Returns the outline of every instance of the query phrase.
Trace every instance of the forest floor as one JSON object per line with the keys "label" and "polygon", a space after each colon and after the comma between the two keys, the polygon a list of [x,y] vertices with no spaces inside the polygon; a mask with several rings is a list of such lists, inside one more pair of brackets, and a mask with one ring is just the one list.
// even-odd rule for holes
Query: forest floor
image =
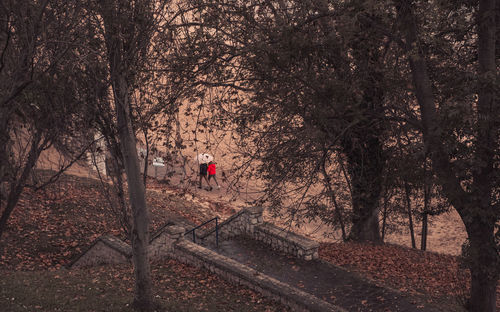
{"label": "forest floor", "polygon": [[[68,264],[79,256],[100,235],[111,234],[125,239],[116,210],[110,207],[110,195],[102,191],[107,188],[96,179],[67,175],[44,191],[35,193],[28,190],[24,193],[9,222],[7,230],[0,241],[0,273],[3,277],[0,282],[0,305],[10,311],[41,310],[78,310],[79,305],[91,307],[87,310],[100,310],[98,304],[105,303],[112,310],[123,310],[129,302],[133,288],[131,266],[113,266],[71,271],[65,269]],[[439,304],[448,303],[451,311],[464,302],[469,286],[469,277],[466,270],[460,267],[459,259],[455,256],[431,252],[424,252],[395,245],[375,245],[325,242],[320,245],[320,259],[360,274],[376,282],[411,295],[424,296],[427,301]],[[285,308],[243,287],[235,287],[212,275],[172,261],[153,264],[156,298],[166,306],[174,307],[175,311],[210,311],[210,307],[215,307],[213,311],[281,311]],[[195,188],[184,190],[162,183],[152,182],[148,184],[148,203],[151,213],[151,231],[155,230],[168,221],[179,219],[196,224],[216,216],[224,219],[236,212],[239,208],[226,201],[219,201],[215,191],[208,197],[206,191]],[[500,310],[500,290],[499,286],[496,305]],[[103,300],[96,300],[96,294]],[[193,306],[187,302],[197,302]]]}

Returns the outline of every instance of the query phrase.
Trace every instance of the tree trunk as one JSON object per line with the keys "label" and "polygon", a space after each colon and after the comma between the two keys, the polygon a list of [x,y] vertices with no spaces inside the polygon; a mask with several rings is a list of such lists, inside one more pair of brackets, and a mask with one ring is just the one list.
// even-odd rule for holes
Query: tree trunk
{"label": "tree trunk", "polygon": [[495,35],[497,28],[495,18],[495,7],[500,1],[496,0],[479,0],[479,10],[477,15],[478,35],[478,83],[479,83],[477,108],[477,131],[475,143],[476,151],[474,158],[477,167],[473,172],[472,205],[466,206],[462,215],[469,236],[471,263],[470,269],[471,273],[471,295],[469,306],[469,311],[496,311],[496,289],[500,268],[500,258],[495,240],[495,224],[498,220],[500,211],[497,205],[492,207],[493,189],[493,165],[498,145],[498,121],[500,108],[498,101],[495,97],[496,93],[498,76],[495,51],[496,43],[500,41]]}
{"label": "tree trunk", "polygon": [[494,224],[490,223],[488,224],[479,218],[466,225],[469,236],[470,248],[468,252],[469,264],[471,275],[471,294],[467,309],[470,311],[485,311],[492,312],[496,311],[496,291],[498,280],[498,268],[500,264],[497,247],[494,238]]}
{"label": "tree trunk", "polygon": [[137,153],[135,135],[133,131],[130,118],[130,96],[127,84],[125,78],[117,73],[113,81],[113,85],[117,117],[118,132],[125,170],[127,177],[129,196],[133,215],[131,237],[134,270],[136,282],[134,302],[134,306],[140,310],[148,311],[153,309],[153,300],[151,283],[149,256],[148,250],[149,242],[149,218],[146,204],[144,184],[142,182],[138,157]]}
{"label": "tree trunk", "polygon": [[[381,242],[381,238],[379,228],[379,199],[381,191],[382,175],[383,166],[380,158],[381,148],[377,137],[365,138],[367,142],[365,146],[356,145],[351,143],[345,144],[345,153],[347,157],[348,169],[351,178],[353,215],[352,216],[352,227],[348,239],[356,241],[362,241]],[[351,138],[343,141],[351,141]]]}
{"label": "tree trunk", "polygon": [[477,166],[473,172],[472,192],[464,191],[452,168],[450,158],[443,144],[440,125],[437,116],[431,82],[427,69],[427,63],[418,44],[417,30],[410,0],[396,1],[396,8],[401,21],[401,25],[406,41],[406,47],[417,99],[421,111],[423,126],[423,136],[426,147],[429,151],[435,172],[446,196],[460,215],[466,227],[470,243],[469,266],[471,273],[471,296],[468,306],[469,311],[494,312],[496,308],[496,288],[500,266],[500,261],[494,237],[494,226],[498,218],[498,206],[491,206],[492,190],[492,172],[493,154],[496,149],[497,141],[494,134],[499,128],[493,124],[498,118],[499,107],[495,99],[494,77],[496,72],[495,51],[495,31],[496,27],[494,18],[495,0],[480,0],[477,18],[478,30],[478,53],[480,86],[478,94],[478,103],[477,130],[475,144],[476,150],[473,156]]}
{"label": "tree trunk", "polygon": [[[380,129],[376,129],[366,115],[364,120],[360,121],[358,126],[342,139],[342,148],[347,160],[347,168],[350,178],[352,205],[353,212],[352,217],[352,227],[348,239],[358,241],[368,241],[380,243],[381,239],[379,227],[379,200],[381,195],[383,179],[382,177],[384,165],[382,145],[378,137]],[[375,97],[366,95],[365,99],[367,110],[367,115],[371,115],[375,114],[373,110],[373,101],[376,101]]]}
{"label": "tree trunk", "polygon": [[113,91],[120,149],[127,179],[130,204],[132,212],[132,226],[130,237],[132,248],[132,258],[134,266],[135,281],[134,306],[139,311],[152,311],[155,307],[152,292],[152,286],[148,248],[149,244],[149,219],[145,196],[145,189],[142,178],[136,145],[136,139],[131,119],[131,103],[132,87],[136,73],[136,67],[140,62],[140,54],[149,44],[150,37],[147,28],[149,22],[148,7],[149,3],[145,1],[130,2],[121,0],[117,1],[104,1],[98,2],[98,9],[103,19],[105,42],[107,49],[111,84]]}
{"label": "tree trunk", "polygon": [[422,220],[421,239],[421,250],[424,251],[426,250],[427,241],[428,223],[428,213],[426,212],[425,211],[422,215]]}
{"label": "tree trunk", "polygon": [[30,150],[27,159],[20,177],[18,179],[14,179],[14,177],[11,177],[11,185],[7,199],[5,208],[0,218],[0,240],[6,228],[8,219],[13,211],[25,186],[25,184],[31,173],[38,159],[40,154],[43,149],[44,143],[41,143],[42,140],[40,132],[36,132],[32,140]]}
{"label": "tree trunk", "polygon": [[423,186],[424,198],[424,206],[422,216],[421,242],[421,250],[425,251],[427,246],[428,224],[428,217],[430,209],[429,205],[432,187],[429,183],[428,178],[429,173],[428,170],[428,157],[427,153],[425,153],[423,169],[424,173],[424,182]]}
{"label": "tree trunk", "polygon": [[382,221],[382,231],[381,238],[382,242],[384,241],[385,237],[386,228],[387,218],[387,204],[388,206],[387,193],[386,195],[385,193],[384,198]]}
{"label": "tree trunk", "polygon": [[[143,175],[143,182],[145,189],[147,185],[148,169],[148,165],[150,148],[149,144],[148,133],[147,129],[143,129],[145,140],[146,148],[146,152],[144,156]],[[155,179],[156,177],[156,170],[155,172]]]}
{"label": "tree trunk", "polygon": [[407,210],[409,222],[409,226],[410,234],[411,238],[412,248],[416,248],[415,236],[414,229],[412,213],[411,206],[410,189],[408,183],[405,181],[404,185],[405,189],[405,193],[407,205]]}

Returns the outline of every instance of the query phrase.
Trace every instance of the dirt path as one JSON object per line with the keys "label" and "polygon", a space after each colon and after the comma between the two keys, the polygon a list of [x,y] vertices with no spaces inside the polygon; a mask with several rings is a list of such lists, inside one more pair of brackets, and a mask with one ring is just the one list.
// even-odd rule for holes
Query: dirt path
{"label": "dirt path", "polygon": [[[459,255],[461,252],[461,247],[467,237],[464,225],[456,211],[452,209],[448,212],[437,216],[430,216],[427,242],[427,250],[429,251],[451,255]],[[255,197],[257,190],[256,186],[250,185],[238,196],[228,191],[227,184],[223,182],[219,178],[220,189],[215,188],[211,191],[204,189],[198,189],[195,184],[187,186],[196,198],[196,202],[210,201],[211,202],[219,202],[233,206],[237,210],[242,208],[248,206],[248,201]],[[325,225],[320,221],[314,221],[299,227],[292,226],[289,230],[308,237],[319,242],[341,242],[341,231],[332,231],[331,227]],[[385,241],[391,243],[408,247],[411,247],[411,241],[408,226],[404,224],[397,226],[396,230],[386,235]],[[283,221],[272,217],[266,211],[263,216],[266,220],[283,227],[289,227]],[[418,220],[414,220],[415,233],[417,246],[420,246],[420,229],[421,225]],[[180,186],[180,173],[170,176],[170,185],[175,186]],[[196,172],[189,172],[189,176],[196,182]]]}

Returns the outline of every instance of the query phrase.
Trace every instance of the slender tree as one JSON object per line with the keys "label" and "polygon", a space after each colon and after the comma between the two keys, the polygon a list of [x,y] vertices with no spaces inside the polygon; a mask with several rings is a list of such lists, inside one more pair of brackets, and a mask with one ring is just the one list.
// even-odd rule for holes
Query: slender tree
{"label": "slender tree", "polygon": [[123,165],[127,178],[129,198],[132,214],[132,228],[130,234],[133,252],[133,260],[135,276],[135,286],[134,307],[139,310],[150,311],[156,308],[153,299],[148,248],[149,244],[149,216],[146,204],[145,193],[145,187],[142,181],[136,145],[136,137],[132,122],[132,98],[138,73],[145,61],[150,46],[155,24],[155,1],[125,1],[117,0],[99,2],[96,8],[102,19],[104,40],[107,50],[107,59],[115,113],[117,134]]}

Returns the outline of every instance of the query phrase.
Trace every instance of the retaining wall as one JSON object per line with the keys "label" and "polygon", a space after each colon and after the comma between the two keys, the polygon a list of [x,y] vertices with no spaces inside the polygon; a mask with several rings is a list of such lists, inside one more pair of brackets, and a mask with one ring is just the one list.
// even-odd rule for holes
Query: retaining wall
{"label": "retaining wall", "polygon": [[[319,256],[318,251],[319,247],[319,243],[280,228],[270,223],[264,222],[262,217],[263,209],[260,207],[246,208],[237,213],[219,225],[219,235],[224,239],[240,235],[245,235],[251,238],[265,243],[274,249],[301,259],[307,260],[317,259]],[[207,233],[201,238],[206,238],[213,234],[213,230]]]}
{"label": "retaining wall", "polygon": [[224,256],[184,239],[181,239],[173,245],[171,257],[177,259],[178,261],[206,269],[235,284],[246,286],[268,297],[278,301],[296,311],[305,311],[324,312],[328,311],[337,312],[346,312],[345,310],[320,299],[295,287],[290,286],[257,271],[234,260]]}
{"label": "retaining wall", "polygon": [[[248,208],[242,210],[226,220],[219,225],[219,231],[220,239],[225,239],[240,235],[244,235],[267,244],[272,248],[299,258],[306,260],[317,259],[319,244],[316,242],[288,231],[282,229],[270,223],[263,222],[262,214],[263,208]],[[69,266],[74,267],[90,266],[105,263],[123,263],[131,260],[131,247],[124,242],[112,236],[102,236],[93,243],[86,252],[85,252]],[[177,240],[184,235],[185,229],[179,226],[168,224],[151,236],[150,251],[150,255],[151,259],[158,259],[167,256],[171,250],[173,242]],[[201,239],[214,238],[213,230],[206,233]]]}
{"label": "retaining wall", "polygon": [[[236,261],[193,243],[184,238],[185,228],[175,225],[166,225],[152,236],[150,246],[150,258],[153,260],[167,257],[176,259],[181,262],[209,270],[233,283],[246,286],[259,292],[265,296],[275,299],[297,311],[327,311],[344,312],[346,311],[303,291],[274,279]],[[261,208],[252,208],[242,210],[221,224],[221,234],[227,237],[239,235],[245,235],[264,242],[273,248],[306,260],[310,260],[318,257],[318,243],[290,232],[281,229],[271,224],[263,222]],[[69,267],[74,268],[109,263],[122,263],[131,261],[131,247],[126,243],[112,236],[104,236],[97,239],[86,252]]]}
{"label": "retaining wall", "polygon": [[102,236],[95,240],[91,246],[78,258],[70,264],[70,268],[78,268],[98,265],[103,264],[110,264],[123,263],[131,261],[132,253],[131,246],[117,238],[113,236],[107,235],[106,236]]}

